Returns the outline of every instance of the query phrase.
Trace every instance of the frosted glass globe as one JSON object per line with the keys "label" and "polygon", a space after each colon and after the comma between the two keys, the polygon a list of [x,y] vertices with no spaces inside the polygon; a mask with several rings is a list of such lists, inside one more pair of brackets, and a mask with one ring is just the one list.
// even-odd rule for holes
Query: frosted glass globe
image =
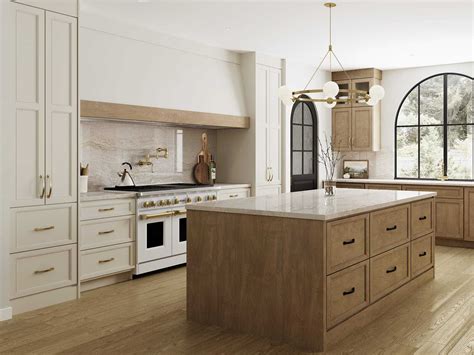
{"label": "frosted glass globe", "polygon": [[370,106],[375,106],[378,102],[378,100],[376,100],[372,97],[365,103]]}
{"label": "frosted glass globe", "polygon": [[339,92],[339,87],[337,83],[333,81],[328,81],[330,82],[326,82],[323,87],[323,92],[324,96],[329,97],[335,97]]}
{"label": "frosted glass globe", "polygon": [[324,102],[324,106],[331,109],[332,108],[334,108],[336,106],[337,102],[335,98],[336,97],[327,97],[326,100],[326,102]]}
{"label": "frosted glass globe", "polygon": [[286,86],[281,86],[279,89],[279,97],[283,103],[287,106],[291,106],[293,103],[293,97],[292,92],[293,92],[290,88],[285,85]]}
{"label": "frosted glass globe", "polygon": [[385,94],[385,91],[383,87],[379,85],[374,85],[370,88],[369,93],[370,97],[376,100],[382,100]]}

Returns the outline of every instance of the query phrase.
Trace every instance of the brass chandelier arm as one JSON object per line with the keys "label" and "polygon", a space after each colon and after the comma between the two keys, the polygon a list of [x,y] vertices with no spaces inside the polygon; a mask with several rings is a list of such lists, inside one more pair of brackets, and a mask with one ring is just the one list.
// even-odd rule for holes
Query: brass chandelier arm
{"label": "brass chandelier arm", "polygon": [[[301,90],[292,92],[293,95],[309,94],[314,93],[320,93],[324,91],[321,89],[308,89],[306,90]],[[366,95],[368,93],[364,90],[346,89],[340,89],[339,92],[346,93],[350,93]]]}
{"label": "brass chandelier arm", "polygon": [[317,73],[321,66],[324,62],[326,58],[330,52],[330,50],[328,50],[323,58],[316,69],[313,73],[311,77],[307,83],[304,88],[305,91],[313,79],[314,77]]}

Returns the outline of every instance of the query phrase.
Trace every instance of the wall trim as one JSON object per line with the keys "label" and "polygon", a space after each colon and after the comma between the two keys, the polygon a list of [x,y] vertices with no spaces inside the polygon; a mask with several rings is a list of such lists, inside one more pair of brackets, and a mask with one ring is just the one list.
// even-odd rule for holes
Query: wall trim
{"label": "wall trim", "polygon": [[6,308],[0,309],[0,321],[4,321],[12,319],[13,310],[12,307],[8,307]]}

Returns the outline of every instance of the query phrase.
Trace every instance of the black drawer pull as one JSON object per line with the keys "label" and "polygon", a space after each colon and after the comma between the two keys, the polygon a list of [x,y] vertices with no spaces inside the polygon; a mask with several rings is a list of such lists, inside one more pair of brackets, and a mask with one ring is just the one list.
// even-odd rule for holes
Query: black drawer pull
{"label": "black drawer pull", "polygon": [[394,227],[388,227],[387,226],[386,231],[392,231],[397,229],[397,225],[392,226]]}
{"label": "black drawer pull", "polygon": [[428,218],[425,216],[419,217],[419,220],[422,221],[422,220],[426,220]]}
{"label": "black drawer pull", "polygon": [[422,257],[427,255],[427,252],[425,251],[421,253],[419,253],[419,257]]}
{"label": "black drawer pull", "polygon": [[355,292],[355,287],[352,287],[349,291],[345,291],[343,292],[343,296],[349,295]]}
{"label": "black drawer pull", "polygon": [[353,244],[355,241],[354,237],[353,239],[345,241],[343,241],[343,245]]}
{"label": "black drawer pull", "polygon": [[397,269],[397,267],[395,266],[391,268],[387,270],[386,269],[386,273],[392,273],[396,271]]}

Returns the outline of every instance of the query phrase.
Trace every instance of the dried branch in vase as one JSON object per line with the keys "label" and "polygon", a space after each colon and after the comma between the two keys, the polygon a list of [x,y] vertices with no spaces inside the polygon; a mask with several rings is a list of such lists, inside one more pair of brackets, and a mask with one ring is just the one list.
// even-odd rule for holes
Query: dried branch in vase
{"label": "dried branch in vase", "polygon": [[336,169],[338,162],[342,160],[343,156],[339,151],[334,150],[334,145],[332,141],[328,139],[327,135],[325,133],[325,140],[324,144],[318,136],[319,151],[318,158],[318,162],[324,166],[326,174],[326,180],[332,181],[334,178]]}

